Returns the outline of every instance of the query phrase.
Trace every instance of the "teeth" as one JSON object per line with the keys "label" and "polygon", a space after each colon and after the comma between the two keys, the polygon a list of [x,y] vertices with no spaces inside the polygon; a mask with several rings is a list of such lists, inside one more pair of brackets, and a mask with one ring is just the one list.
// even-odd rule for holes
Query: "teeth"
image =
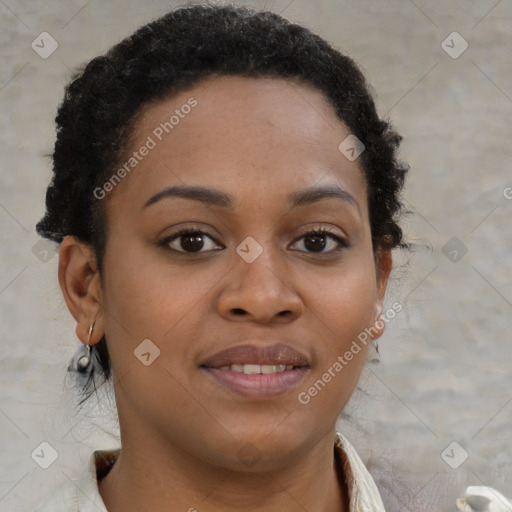
{"label": "teeth", "polygon": [[[261,365],[261,373],[265,374],[269,374],[277,372],[277,365]],[[283,365],[279,365],[280,368]]]}
{"label": "teeth", "polygon": [[243,373],[248,374],[257,374],[261,373],[261,365],[249,364],[244,364],[243,367]]}
{"label": "teeth", "polygon": [[252,374],[270,374],[282,372],[289,371],[293,369],[293,365],[284,365],[282,364],[274,365],[240,364],[232,364],[219,367],[220,370],[228,370],[239,373]]}

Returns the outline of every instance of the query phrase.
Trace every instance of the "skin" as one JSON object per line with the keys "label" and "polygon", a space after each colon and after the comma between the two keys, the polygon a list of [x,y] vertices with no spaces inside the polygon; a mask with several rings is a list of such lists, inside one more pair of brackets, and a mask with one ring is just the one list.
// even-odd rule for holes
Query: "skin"
{"label": "skin", "polygon": [[[297,394],[308,389],[344,353],[363,330],[374,325],[381,311],[392,260],[389,251],[374,251],[371,239],[365,179],[357,160],[351,162],[340,153],[337,145],[350,134],[320,91],[297,82],[265,78],[215,77],[171,98],[164,99],[147,106],[137,123],[131,150],[137,150],[157,126],[192,96],[199,102],[106,198],[108,235],[101,277],[97,269],[93,250],[70,235],[64,239],[60,250],[59,281],[69,309],[77,322],[76,335],[86,344],[89,325],[95,321],[90,343],[95,345],[105,333],[112,362],[122,444],[122,454],[108,475],[99,482],[99,489],[109,512],[196,510],[201,511],[348,511],[348,492],[343,474],[336,470],[333,454],[335,422],[355,388],[367,354],[366,346],[306,406],[298,402]],[[199,368],[199,363],[220,350],[251,340],[268,345],[275,339],[292,345],[310,358],[310,367],[299,386],[273,399],[249,399],[220,386]],[[232,194],[236,205],[230,210],[182,198],[165,198],[143,209],[144,202],[167,186],[199,185]],[[307,187],[337,183],[354,198],[358,206],[338,198],[328,198],[290,210],[286,203],[288,194]],[[201,253],[183,254],[184,237],[159,248],[158,242],[185,225],[205,231]],[[331,253],[339,244],[327,237],[325,249],[311,249],[303,234],[323,226],[348,242],[349,247]],[[146,367],[133,353],[143,339],[150,339],[160,350],[160,356]],[[236,247],[250,235],[264,250],[254,262],[248,263],[237,254]],[[242,462],[237,452],[246,444],[256,451],[259,459],[250,467]]]}

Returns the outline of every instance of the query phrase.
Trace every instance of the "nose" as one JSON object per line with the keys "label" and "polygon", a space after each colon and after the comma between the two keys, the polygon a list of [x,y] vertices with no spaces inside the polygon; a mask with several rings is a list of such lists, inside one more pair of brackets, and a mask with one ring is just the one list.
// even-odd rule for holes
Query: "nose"
{"label": "nose", "polygon": [[265,250],[254,262],[248,263],[242,260],[236,262],[233,270],[226,275],[223,288],[218,297],[217,308],[220,315],[225,318],[232,321],[251,321],[261,323],[269,323],[278,322],[285,323],[290,322],[302,315],[303,307],[303,302],[292,281],[292,273],[286,270],[284,265],[278,265],[265,255]]}

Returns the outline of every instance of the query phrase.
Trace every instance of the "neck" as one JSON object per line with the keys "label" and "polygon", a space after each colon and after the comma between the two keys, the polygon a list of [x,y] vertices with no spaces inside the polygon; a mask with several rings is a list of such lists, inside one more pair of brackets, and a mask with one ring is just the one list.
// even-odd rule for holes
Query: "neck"
{"label": "neck", "polygon": [[285,466],[262,472],[236,472],[206,463],[173,447],[162,449],[162,442],[156,442],[154,437],[145,436],[145,445],[123,439],[123,447],[118,459],[109,473],[98,483],[99,491],[109,512],[126,512],[148,510],[155,512],[193,511],[204,512],[233,512],[243,510],[254,512],[300,511],[307,510],[313,512],[348,512],[348,492],[341,466],[337,464],[334,455],[334,432],[330,432],[307,453]]}

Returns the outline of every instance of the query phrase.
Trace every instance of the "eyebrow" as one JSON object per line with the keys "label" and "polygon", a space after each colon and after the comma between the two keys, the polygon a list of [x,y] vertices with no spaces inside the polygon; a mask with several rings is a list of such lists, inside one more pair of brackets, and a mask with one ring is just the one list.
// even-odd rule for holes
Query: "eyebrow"
{"label": "eyebrow", "polygon": [[[164,199],[173,198],[182,198],[197,201],[205,204],[233,210],[235,203],[235,198],[230,194],[218,190],[197,186],[174,185],[165,188],[155,194],[144,203],[143,209]],[[330,184],[328,185],[311,187],[301,190],[293,192],[287,197],[287,203],[291,209],[298,207],[315,203],[328,198],[336,198],[354,205],[361,217],[361,212],[359,204],[351,194],[336,184]]]}

